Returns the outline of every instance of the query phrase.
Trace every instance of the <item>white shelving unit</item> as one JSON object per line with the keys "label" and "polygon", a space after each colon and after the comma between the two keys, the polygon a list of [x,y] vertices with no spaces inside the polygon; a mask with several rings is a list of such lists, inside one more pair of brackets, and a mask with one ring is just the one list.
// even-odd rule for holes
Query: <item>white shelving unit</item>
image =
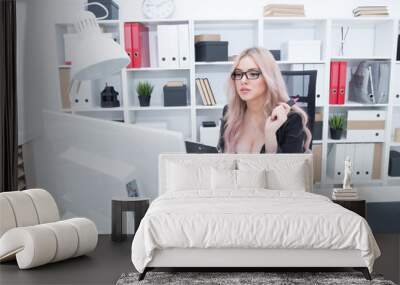
{"label": "white shelving unit", "polygon": [[[93,98],[100,98],[100,93],[106,82],[113,85],[119,94],[120,108],[100,108],[99,100],[93,100],[93,106],[82,108],[73,107],[59,110],[73,114],[120,121],[130,124],[139,123],[156,123],[163,122],[170,129],[182,132],[187,139],[198,140],[200,124],[205,120],[213,120],[218,122],[222,114],[222,110],[227,101],[226,90],[229,75],[233,61],[213,62],[195,62],[194,51],[194,36],[198,34],[220,34],[222,40],[229,42],[228,56],[236,55],[246,48],[253,46],[260,46],[270,49],[281,49],[283,43],[289,40],[321,40],[321,59],[313,61],[288,61],[284,59],[277,62],[282,70],[318,69],[317,94],[320,99],[315,111],[323,113],[323,123],[322,140],[313,140],[313,145],[318,145],[322,147],[321,178],[317,185],[329,185],[340,182],[327,176],[328,152],[335,144],[362,143],[371,143],[366,141],[361,142],[347,139],[335,140],[330,139],[328,124],[329,116],[334,113],[341,113],[345,115],[348,110],[385,110],[387,114],[385,125],[385,138],[382,144],[381,179],[371,179],[368,183],[380,185],[392,185],[400,182],[400,178],[388,177],[389,152],[391,148],[400,149],[400,143],[394,143],[394,129],[400,127],[400,63],[396,58],[396,50],[397,36],[400,32],[400,21],[396,18],[336,18],[332,19],[314,18],[282,18],[214,19],[163,19],[159,20],[137,19],[105,21],[98,21],[104,32],[112,33],[116,41],[124,45],[124,22],[140,22],[149,28],[150,61],[152,66],[145,68],[124,68],[122,72],[104,80],[91,83]],[[363,60],[382,60],[390,63],[390,95],[387,103],[379,104],[363,104],[347,101],[342,105],[329,105],[330,62],[334,60],[348,61],[348,79],[351,67]],[[157,26],[163,24],[189,24],[190,64],[188,68],[162,68],[157,65]],[[189,97],[188,106],[178,107],[163,107],[162,87],[169,80],[182,80],[187,85]],[[195,81],[196,77],[208,77],[218,105],[214,106],[203,106],[200,95],[197,90]],[[149,107],[140,107],[135,89],[137,83],[142,80],[150,81],[155,86]],[[64,62],[63,34],[74,32],[71,23],[60,23],[56,25],[57,46],[59,59],[57,68],[69,68]],[[350,27],[344,50],[344,55],[340,54],[340,32],[342,27]]]}

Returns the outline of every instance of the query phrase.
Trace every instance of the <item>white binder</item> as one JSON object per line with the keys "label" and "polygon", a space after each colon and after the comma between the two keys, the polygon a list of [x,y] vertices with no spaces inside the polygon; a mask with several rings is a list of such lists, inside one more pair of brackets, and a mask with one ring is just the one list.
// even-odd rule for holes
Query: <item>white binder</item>
{"label": "white binder", "polygon": [[356,144],[354,150],[354,157],[352,161],[353,161],[352,177],[352,181],[363,181],[364,165],[363,153],[364,151],[364,144]]}
{"label": "white binder", "polygon": [[370,180],[371,180],[372,176],[373,164],[374,148],[374,144],[368,144],[355,144],[354,154],[353,173],[354,181],[360,181],[364,182]]}
{"label": "white binder", "polygon": [[71,87],[70,93],[69,94],[71,102],[71,106],[73,109],[88,108],[92,107],[94,106],[93,102],[91,81],[74,81]]}
{"label": "white binder", "polygon": [[336,181],[343,179],[344,175],[343,176],[344,165],[344,161],[346,153],[346,144],[334,144],[328,153],[328,165],[327,165],[329,176]]}
{"label": "white binder", "polygon": [[158,63],[159,67],[168,68],[179,68],[179,55],[178,34],[178,30],[177,25],[157,25],[158,51]]}
{"label": "white binder", "polygon": [[179,52],[179,66],[182,68],[189,68],[189,29],[188,24],[181,24],[179,25],[178,26],[178,32]]}

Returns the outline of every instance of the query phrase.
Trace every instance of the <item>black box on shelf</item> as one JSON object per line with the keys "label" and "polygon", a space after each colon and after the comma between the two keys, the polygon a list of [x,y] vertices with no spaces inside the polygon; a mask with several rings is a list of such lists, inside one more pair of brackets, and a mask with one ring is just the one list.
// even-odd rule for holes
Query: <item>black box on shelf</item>
{"label": "black box on shelf", "polygon": [[276,61],[280,61],[281,59],[281,50],[269,50],[273,56]]}
{"label": "black box on shelf", "polygon": [[389,163],[389,167],[388,172],[389,176],[400,176],[400,152],[392,150],[390,152]]}
{"label": "black box on shelf", "polygon": [[228,59],[228,41],[202,41],[204,42],[199,42],[195,43],[195,57],[196,61],[227,61]]}
{"label": "black box on shelf", "polygon": [[203,121],[202,124],[203,127],[216,127],[216,123],[213,121]]}
{"label": "black box on shelf", "polygon": [[164,106],[187,106],[187,89],[186,85],[182,85],[184,86],[165,86],[163,87],[164,99]]}
{"label": "black box on shelf", "polygon": [[[95,2],[97,2],[105,6],[108,10],[108,17],[103,20],[115,20],[119,19],[119,5],[112,0],[88,0],[88,4]],[[87,7],[88,11],[92,12],[96,17],[97,18],[102,17],[106,14],[105,13],[104,9],[98,5],[94,4],[92,4]]]}

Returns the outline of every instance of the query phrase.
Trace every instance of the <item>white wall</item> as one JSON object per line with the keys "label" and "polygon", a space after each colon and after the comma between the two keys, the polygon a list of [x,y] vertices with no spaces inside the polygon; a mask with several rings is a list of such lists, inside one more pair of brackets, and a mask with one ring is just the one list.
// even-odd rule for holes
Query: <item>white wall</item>
{"label": "white wall", "polygon": [[[85,0],[17,0],[18,58],[18,86],[20,143],[33,139],[40,129],[40,110],[45,108],[55,110],[59,109],[59,93],[56,53],[55,23],[73,21],[75,12],[81,9]],[[257,0],[217,0],[205,0],[201,1],[191,0],[175,0],[176,9],[173,18],[216,18],[257,17],[261,15],[263,5],[273,1]],[[388,1],[324,0],[326,1],[308,0],[301,1],[295,0],[288,0],[283,3],[304,3],[307,17],[352,17],[352,9],[359,5],[387,5],[390,9],[392,16],[400,16],[400,1]],[[143,17],[141,10],[142,0],[119,0],[120,10],[120,18],[134,20]]]}
{"label": "white wall", "polygon": [[[73,22],[75,12],[83,8],[84,0],[17,0],[18,58],[18,83],[19,117],[20,138],[21,142],[29,142],[27,149],[33,151],[27,156],[33,159],[27,162],[28,167],[27,172],[28,181],[33,181],[32,186],[42,186],[41,177],[48,175],[42,172],[41,167],[45,162],[46,150],[41,148],[36,139],[40,134],[42,125],[41,118],[42,109],[58,110],[60,105],[56,48],[55,23],[60,22]],[[176,9],[174,18],[186,19],[197,18],[227,18],[260,17],[262,6],[273,1],[253,0],[217,0],[205,0],[201,1],[191,0],[175,0]],[[319,1],[315,0],[293,1],[288,0],[283,3],[304,3],[307,17],[330,17],[334,18],[347,17],[352,17],[352,8],[361,5],[388,5],[392,16],[400,17],[400,1],[377,1],[333,0]],[[142,0],[119,0],[121,19],[135,20],[143,17],[141,11]],[[371,188],[363,192],[367,199],[373,201],[381,201],[400,200],[400,192],[395,189]],[[321,193],[329,193],[330,189],[321,189]]]}
{"label": "white wall", "polygon": [[[392,16],[396,16],[400,15],[400,4],[398,1],[378,0],[373,1],[369,0],[360,1],[354,0],[324,0],[320,1],[316,0],[287,0],[283,1],[249,0],[204,0],[200,1],[192,0],[174,0],[176,10],[173,18],[218,18],[223,17],[227,18],[238,17],[257,17],[261,15],[262,7],[269,3],[278,3],[305,4],[306,17],[352,17],[352,11],[355,7],[363,5],[385,5],[389,7]],[[142,0],[119,0],[123,9],[122,18],[142,18],[141,7]]]}

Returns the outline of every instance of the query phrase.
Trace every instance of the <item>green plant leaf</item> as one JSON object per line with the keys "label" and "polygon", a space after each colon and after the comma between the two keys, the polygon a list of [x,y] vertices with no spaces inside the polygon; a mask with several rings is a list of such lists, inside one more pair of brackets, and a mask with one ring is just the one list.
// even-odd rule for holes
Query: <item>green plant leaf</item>
{"label": "green plant leaf", "polygon": [[329,124],[330,128],[335,129],[343,129],[344,125],[344,117],[340,115],[332,115],[329,120]]}
{"label": "green plant leaf", "polygon": [[154,88],[154,87],[150,82],[146,81],[139,81],[138,85],[136,87],[136,91],[139,96],[150,96]]}

